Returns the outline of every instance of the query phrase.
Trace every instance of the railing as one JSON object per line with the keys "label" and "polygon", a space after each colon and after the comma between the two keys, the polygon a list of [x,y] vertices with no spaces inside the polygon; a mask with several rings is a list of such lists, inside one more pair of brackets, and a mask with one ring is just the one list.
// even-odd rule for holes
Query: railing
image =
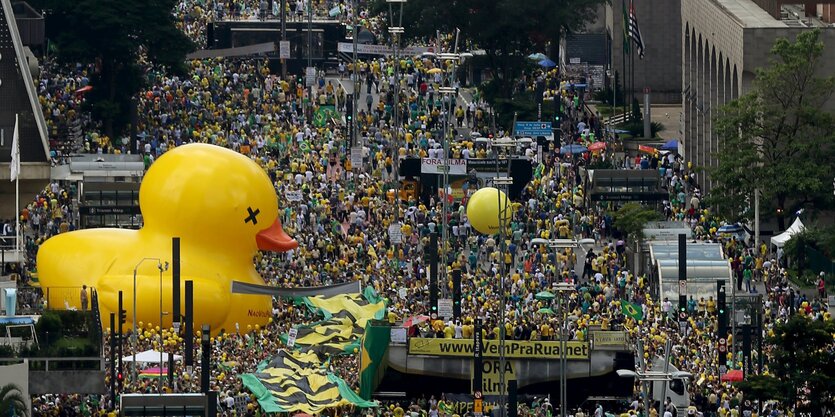
{"label": "railing", "polygon": [[42,313],[43,309],[42,303],[44,295],[41,288],[31,287],[23,287],[19,286],[17,289],[17,306],[16,310],[19,315],[37,315]]}
{"label": "railing", "polygon": [[[81,295],[82,287],[47,287],[45,290],[47,303],[44,309],[51,310],[82,310]],[[87,293],[88,297],[88,303],[87,308],[90,309],[90,293],[92,292],[92,288],[88,287]]]}
{"label": "railing", "polygon": [[0,365],[6,365],[23,363],[24,361],[28,361],[30,371],[43,371],[47,372],[54,371],[79,370],[100,371],[105,371],[105,362],[104,358],[94,357],[53,357],[51,358],[0,358]]}
{"label": "railing", "polygon": [[89,329],[91,340],[95,342],[97,341],[99,345],[99,351],[103,353],[105,352],[104,345],[104,341],[102,329],[102,320],[99,308],[98,298],[96,289],[91,287],[90,291],[91,309],[94,317],[93,321],[94,325],[94,329]]}

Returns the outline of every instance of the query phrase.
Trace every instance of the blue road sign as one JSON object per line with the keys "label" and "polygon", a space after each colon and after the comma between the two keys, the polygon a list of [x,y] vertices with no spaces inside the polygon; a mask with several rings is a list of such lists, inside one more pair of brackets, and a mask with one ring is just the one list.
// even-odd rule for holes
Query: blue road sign
{"label": "blue road sign", "polygon": [[551,122],[533,121],[517,121],[515,124],[515,136],[529,136],[533,137],[540,136],[551,136],[553,133]]}

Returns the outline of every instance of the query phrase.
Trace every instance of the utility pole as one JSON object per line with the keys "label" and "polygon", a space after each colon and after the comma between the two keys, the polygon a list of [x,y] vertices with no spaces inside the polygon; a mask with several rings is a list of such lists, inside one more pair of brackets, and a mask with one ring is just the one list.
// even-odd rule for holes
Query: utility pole
{"label": "utility pole", "polygon": [[[400,36],[404,33],[404,29],[402,25],[403,7],[407,0],[386,0],[389,5],[389,13],[390,25],[388,29],[390,34],[393,48],[394,82],[394,96],[392,108],[392,124],[393,128],[392,147],[392,169],[394,177],[394,196],[396,205],[395,210],[395,224],[400,225],[400,215],[401,202],[399,193],[400,189],[399,168],[399,156],[400,134],[401,124],[399,120],[400,92],[399,69],[399,48]],[[400,7],[396,26],[393,7],[394,3],[399,3]]]}
{"label": "utility pole", "polygon": [[358,55],[357,57],[359,24],[358,23],[358,0],[353,0],[352,13],[353,17],[352,21],[353,29],[353,50],[352,81],[352,87],[353,91],[352,98],[353,103],[351,115],[353,122],[350,134],[350,143],[352,148],[358,141],[357,138],[357,122],[356,117],[357,113],[358,79]]}
{"label": "utility pole", "polygon": [[[281,41],[286,41],[286,7],[287,9],[286,0],[281,0],[280,6],[281,8],[280,16],[281,36]],[[282,72],[282,78],[286,78],[287,74],[287,66],[286,59],[281,58]]]}

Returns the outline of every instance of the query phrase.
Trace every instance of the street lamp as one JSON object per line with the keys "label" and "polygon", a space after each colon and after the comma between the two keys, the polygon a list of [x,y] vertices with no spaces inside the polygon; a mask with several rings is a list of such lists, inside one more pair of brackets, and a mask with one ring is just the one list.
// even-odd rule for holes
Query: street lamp
{"label": "street lamp", "polygon": [[[160,311],[162,311],[162,272],[168,270],[168,262],[166,261],[163,266],[162,260],[158,258],[147,257],[140,260],[136,265],[133,272],[133,310],[132,314],[133,322],[132,340],[133,346],[132,345],[133,355],[133,380],[136,381],[137,377],[136,361],[137,325],[136,285],[138,268],[146,261],[153,260],[157,261],[157,266],[159,271],[160,281]],[[160,317],[160,325],[162,325],[162,320]],[[160,363],[160,370],[162,367],[162,363]]]}
{"label": "street lamp", "polygon": [[535,238],[530,241],[532,245],[546,245],[550,248],[554,249],[554,256],[557,257],[556,250],[568,248],[575,249],[579,248],[584,250],[582,253],[584,257],[588,250],[594,247],[595,242],[594,239],[588,238],[578,240],[574,239],[553,239]]}
{"label": "street lamp", "polygon": [[163,325],[163,280],[162,274],[164,270],[167,271],[169,265],[167,260],[163,266],[158,264],[159,274],[159,289],[160,293],[159,298],[159,307],[160,313],[159,322],[160,330],[159,334],[160,342],[160,362],[159,367],[160,371],[159,380],[159,395],[162,395],[163,387],[163,378],[162,374],[163,364],[163,354],[164,341],[162,337]]}
{"label": "street lamp", "polygon": [[[399,138],[401,123],[399,120],[400,95],[399,62],[399,49],[400,37],[404,32],[404,27],[402,26],[403,8],[407,0],[386,0],[389,6],[389,14],[390,24],[388,30],[391,35],[391,40],[393,45],[394,83],[392,114],[393,135],[392,140],[392,172],[394,176],[394,196],[396,205],[395,220],[396,224],[400,227],[400,211],[401,205],[400,194],[399,161],[399,148],[400,142]],[[394,4],[399,4],[399,11],[397,24],[395,24],[394,9]]]}
{"label": "street lamp", "polygon": [[664,359],[664,371],[654,371],[650,370],[643,357],[644,353],[642,340],[637,340],[637,352],[638,370],[634,371],[626,369],[622,369],[616,370],[617,376],[624,378],[632,378],[636,379],[641,383],[644,402],[644,407],[645,415],[649,415],[650,400],[649,399],[649,383],[657,381],[664,382],[663,386],[662,403],[666,395],[666,391],[668,382],[676,379],[687,379],[692,378],[693,374],[683,371],[676,371],[670,372],[669,368],[670,364],[669,357],[672,343],[670,339],[666,340]]}
{"label": "street lamp", "polygon": [[[457,69],[457,64],[472,56],[472,54],[464,52],[458,53],[458,36],[460,32],[457,29],[453,51],[451,52],[442,52],[437,54],[430,52],[426,52],[421,55],[426,58],[435,58],[442,62],[447,61],[452,61],[449,73],[450,80],[449,81],[450,86],[443,86],[439,87],[439,94],[449,97],[447,105],[444,109],[443,137],[442,142],[444,155],[443,158],[443,174],[442,217],[441,221],[442,229],[442,245],[443,267],[438,270],[442,273],[439,279],[444,283],[448,282],[447,267],[448,257],[447,248],[449,237],[448,226],[448,218],[447,214],[448,210],[449,188],[449,173],[450,167],[449,163],[451,127],[453,110],[453,97],[457,96],[458,92],[454,86],[454,80]],[[443,288],[446,294],[447,288],[446,283]]]}
{"label": "street lamp", "polygon": [[559,299],[558,309],[562,314],[562,323],[560,331],[560,417],[566,417],[567,387],[567,357],[566,353],[567,347],[567,306],[564,302],[565,295],[575,291],[575,286],[566,282],[560,282],[552,285],[552,289],[559,294],[558,301]]}
{"label": "street lamp", "polygon": [[[506,307],[505,275],[510,272],[504,270],[504,260],[502,259],[506,250],[505,232],[506,226],[506,212],[511,209],[508,200],[502,201],[501,194],[497,192],[498,204],[499,247],[500,251],[498,266],[498,272],[500,283],[500,301],[499,324],[500,333],[499,346],[499,387],[500,391],[499,402],[499,407],[503,417],[506,417],[506,394],[507,396],[505,375],[506,363],[506,325],[505,321]],[[503,188],[508,189],[513,182],[512,178],[508,177],[495,177],[493,181],[494,185],[499,189]]]}

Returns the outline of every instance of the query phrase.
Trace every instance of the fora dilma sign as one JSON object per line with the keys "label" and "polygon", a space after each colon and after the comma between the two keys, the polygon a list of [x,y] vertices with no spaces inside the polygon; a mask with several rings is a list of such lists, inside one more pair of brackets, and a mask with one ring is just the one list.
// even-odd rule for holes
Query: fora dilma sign
{"label": "fora dilma sign", "polygon": [[467,165],[467,159],[448,159],[447,161],[441,158],[421,158],[421,174],[443,174],[446,169],[445,161],[449,163],[449,175],[466,175]]}

